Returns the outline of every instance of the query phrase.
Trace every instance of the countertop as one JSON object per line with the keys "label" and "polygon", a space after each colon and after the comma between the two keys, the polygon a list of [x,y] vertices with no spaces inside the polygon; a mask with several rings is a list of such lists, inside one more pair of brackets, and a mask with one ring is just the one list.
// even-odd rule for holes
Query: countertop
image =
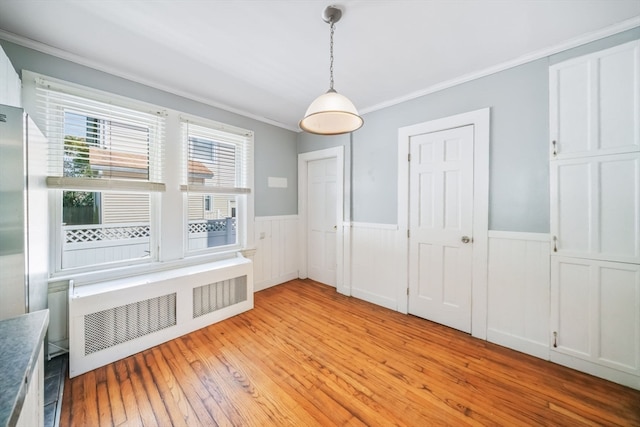
{"label": "countertop", "polygon": [[0,427],[14,425],[17,421],[20,414],[29,385],[26,381],[30,378],[37,361],[49,323],[49,310],[43,310],[0,321]]}

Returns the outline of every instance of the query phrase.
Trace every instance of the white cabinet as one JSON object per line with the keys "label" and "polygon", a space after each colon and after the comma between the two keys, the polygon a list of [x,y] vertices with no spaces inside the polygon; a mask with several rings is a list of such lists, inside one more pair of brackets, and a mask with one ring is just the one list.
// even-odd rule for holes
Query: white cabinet
{"label": "white cabinet", "polygon": [[558,159],[636,151],[640,148],[640,43],[635,41],[589,55],[573,59],[550,67],[550,108],[551,156]]}
{"label": "white cabinet", "polygon": [[630,153],[577,158],[552,161],[550,166],[551,198],[551,234],[554,238],[554,254],[622,262],[640,263],[640,151]]}
{"label": "white cabinet", "polygon": [[552,249],[551,266],[551,360],[640,390],[640,41],[635,41],[554,65],[550,69],[550,193]]}
{"label": "white cabinet", "polygon": [[551,327],[553,331],[553,351],[583,359],[596,364],[640,376],[640,265],[636,264],[599,261],[587,259],[553,256],[551,263]]}
{"label": "white cabinet", "polygon": [[34,366],[33,371],[28,381],[28,387],[22,408],[17,422],[15,427],[31,427],[44,425],[44,346],[41,344],[36,365]]}

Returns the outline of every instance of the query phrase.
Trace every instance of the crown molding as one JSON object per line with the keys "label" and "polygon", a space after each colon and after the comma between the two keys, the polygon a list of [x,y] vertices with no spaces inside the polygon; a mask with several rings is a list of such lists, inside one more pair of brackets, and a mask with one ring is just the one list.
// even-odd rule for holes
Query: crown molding
{"label": "crown molding", "polygon": [[[632,18],[596,31],[591,32],[564,42],[476,72],[471,73],[380,103],[359,110],[361,115],[380,110],[477,79],[487,76],[570,49],[640,26],[640,16]],[[205,98],[195,94],[169,87],[133,74],[123,72],[98,61],[94,61],[52,46],[23,37],[0,29],[0,38],[24,47],[32,49],[65,60],[122,78],[141,84],[235,114],[294,132],[302,132],[297,126],[293,126],[270,119]]]}
{"label": "crown molding", "polygon": [[211,100],[198,95],[166,86],[134,74],[124,72],[98,61],[94,61],[58,48],[0,29],[0,38],[15,44],[34,50],[99,71],[137,83],[141,84],[178,96],[235,114],[294,132],[298,132],[301,130],[296,126],[292,126],[270,119]]}
{"label": "crown molding", "polygon": [[640,16],[632,18],[596,31],[590,32],[557,45],[527,54],[515,59],[481,70],[434,85],[424,89],[365,108],[359,110],[361,115],[376,111],[402,103],[483,77],[487,76],[530,62],[573,48],[622,32],[640,26]]}

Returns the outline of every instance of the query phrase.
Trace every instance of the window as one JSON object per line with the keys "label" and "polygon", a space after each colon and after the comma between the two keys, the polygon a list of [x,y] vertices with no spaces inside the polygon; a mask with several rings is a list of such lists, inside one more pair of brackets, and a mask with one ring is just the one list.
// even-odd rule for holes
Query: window
{"label": "window", "polygon": [[192,120],[182,119],[185,160],[183,179],[185,183],[181,188],[185,195],[187,207],[187,224],[185,225],[187,237],[187,252],[217,251],[239,247],[246,230],[246,212],[247,198],[250,191],[248,175],[248,165],[252,152],[253,136],[251,132],[214,123],[205,123]]}
{"label": "window", "polygon": [[[252,246],[253,228],[253,136],[252,132],[194,117],[186,118],[180,111],[164,110],[154,106],[26,71],[22,74],[25,109],[36,113],[33,118],[48,140],[47,184],[49,188],[49,211],[45,213],[50,219],[51,262],[50,273],[55,278],[73,277],[78,285],[135,274],[141,274],[174,265],[208,262],[233,256],[235,251]],[[165,140],[165,133],[179,137],[179,144]]]}
{"label": "window", "polygon": [[75,269],[86,270],[101,265],[105,268],[124,263],[144,263],[157,259],[155,204],[159,203],[155,193],[165,190],[162,178],[164,115],[138,106],[119,104],[99,93],[54,81],[38,79],[36,86],[36,99],[40,110],[39,124],[49,140],[49,170],[47,184],[53,191],[52,213],[54,218],[54,235],[57,239],[53,272]]}

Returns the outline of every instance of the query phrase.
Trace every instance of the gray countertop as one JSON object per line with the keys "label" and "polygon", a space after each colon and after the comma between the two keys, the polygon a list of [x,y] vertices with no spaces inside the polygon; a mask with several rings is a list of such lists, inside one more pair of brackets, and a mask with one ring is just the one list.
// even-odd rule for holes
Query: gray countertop
{"label": "gray countertop", "polygon": [[49,324],[49,310],[43,310],[0,321],[0,426],[10,426],[16,423],[20,414],[29,385],[27,381],[30,377],[37,362],[39,354]]}

